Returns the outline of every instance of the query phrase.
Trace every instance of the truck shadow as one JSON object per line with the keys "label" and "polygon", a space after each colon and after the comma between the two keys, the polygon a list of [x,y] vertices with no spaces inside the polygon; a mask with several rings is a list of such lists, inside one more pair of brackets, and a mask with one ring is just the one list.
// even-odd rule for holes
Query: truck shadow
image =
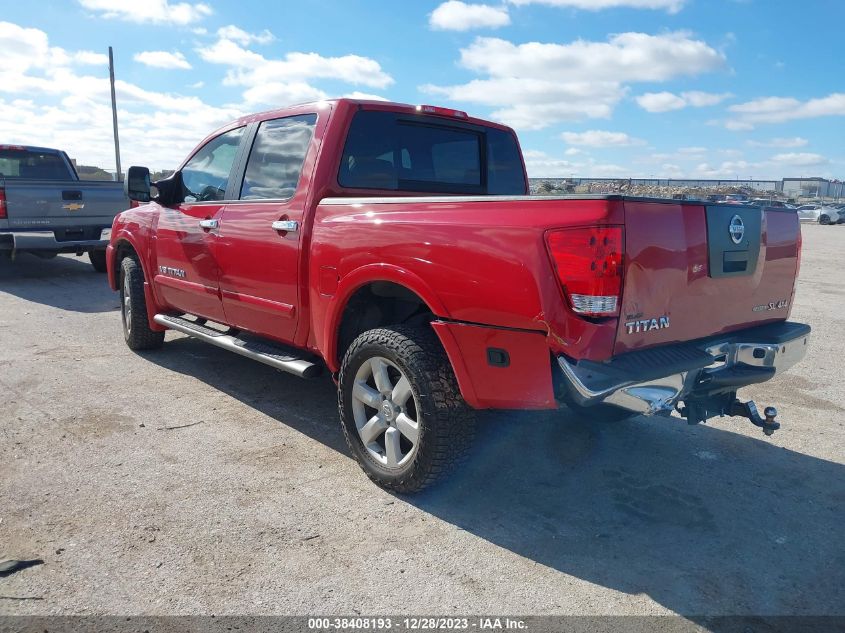
{"label": "truck shadow", "polygon": [[63,310],[84,313],[97,313],[120,309],[117,293],[111,292],[105,275],[94,271],[87,257],[59,256],[52,259],[43,259],[24,252],[13,260],[0,256],[0,291],[16,296],[27,301],[55,307]]}
{"label": "truck shadow", "polygon": [[[845,583],[842,506],[845,499],[845,466],[778,447],[779,434],[770,440],[735,433],[730,419],[689,428],[681,419],[639,419],[605,426],[574,418],[566,409],[556,412],[502,412],[482,414],[478,437],[468,464],[443,483],[416,496],[401,496],[402,501],[502,548],[565,574],[627,594],[644,594],[667,609],[700,620],[701,616],[746,614],[795,615],[842,614],[841,590]],[[306,382],[189,339],[170,340],[163,350],[147,356],[152,362],[207,382],[240,401],[343,454],[348,454],[337,420],[334,386],[327,377]],[[787,418],[780,436],[791,433]],[[587,605],[590,610],[602,610],[604,605]]]}

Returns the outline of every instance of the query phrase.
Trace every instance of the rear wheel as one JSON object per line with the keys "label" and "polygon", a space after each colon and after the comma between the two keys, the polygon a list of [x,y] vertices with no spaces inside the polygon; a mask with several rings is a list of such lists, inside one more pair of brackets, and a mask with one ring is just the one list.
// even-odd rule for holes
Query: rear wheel
{"label": "rear wheel", "polygon": [[342,427],[351,452],[365,472],[375,483],[387,489],[404,493],[416,492],[436,481],[465,458],[474,435],[475,415],[462,399],[453,372],[439,341],[429,327],[393,327],[370,330],[356,338],[344,356],[339,379],[339,406]]}
{"label": "rear wheel", "polygon": [[122,322],[125,341],[129,348],[135,350],[154,349],[160,347],[164,340],[164,332],[152,330],[148,321],[144,288],[144,278],[143,271],[139,263],[132,257],[126,257],[121,262],[120,293]]}
{"label": "rear wheel", "polygon": [[107,272],[106,257],[106,251],[102,248],[97,250],[92,250],[88,252],[89,259],[95,271],[99,273],[103,273]]}

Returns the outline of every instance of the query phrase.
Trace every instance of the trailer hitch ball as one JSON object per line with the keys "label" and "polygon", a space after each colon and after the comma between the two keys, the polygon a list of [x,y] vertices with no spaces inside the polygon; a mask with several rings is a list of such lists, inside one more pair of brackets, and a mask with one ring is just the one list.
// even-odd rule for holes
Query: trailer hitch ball
{"label": "trailer hitch ball", "polygon": [[780,425],[774,421],[777,415],[777,410],[774,406],[769,406],[764,409],[765,422],[765,426],[763,426],[763,431],[767,436],[771,436]]}
{"label": "trailer hitch ball", "polygon": [[737,399],[735,399],[730,409],[729,415],[743,417],[747,419],[756,426],[762,429],[765,435],[769,436],[773,435],[774,431],[780,429],[780,424],[775,419],[777,415],[777,411],[775,407],[765,407],[762,417],[753,401],[743,402]]}

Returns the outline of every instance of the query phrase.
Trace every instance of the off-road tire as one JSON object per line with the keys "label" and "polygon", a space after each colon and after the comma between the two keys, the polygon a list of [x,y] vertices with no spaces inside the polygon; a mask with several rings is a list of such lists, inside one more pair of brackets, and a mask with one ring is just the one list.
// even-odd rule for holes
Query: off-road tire
{"label": "off-road tire", "polygon": [[[429,326],[409,327],[397,325],[370,330],[357,337],[345,353],[339,377],[338,394],[341,425],[348,445],[353,456],[370,479],[383,488],[400,493],[415,493],[432,484],[462,463],[466,458],[475,433],[475,412],[462,399],[453,371],[439,340]],[[356,427],[352,406],[353,392],[356,374],[363,364],[376,356],[388,359],[407,377],[417,404],[417,422],[419,426],[419,436],[415,456],[401,469],[389,469],[376,461],[365,447]]]}
{"label": "off-road tire", "polygon": [[106,252],[104,249],[98,249],[96,250],[92,250],[87,253],[91,264],[95,271],[99,273],[107,273]]}
{"label": "off-road tire", "polygon": [[[120,270],[120,284],[121,318],[125,340],[128,347],[133,350],[143,350],[156,349],[163,344],[165,332],[161,331],[155,331],[151,329],[148,319],[144,289],[144,276],[142,268],[138,261],[132,256],[127,256],[121,261]],[[127,308],[129,308],[129,318],[127,319]],[[126,295],[128,289],[128,302]]]}

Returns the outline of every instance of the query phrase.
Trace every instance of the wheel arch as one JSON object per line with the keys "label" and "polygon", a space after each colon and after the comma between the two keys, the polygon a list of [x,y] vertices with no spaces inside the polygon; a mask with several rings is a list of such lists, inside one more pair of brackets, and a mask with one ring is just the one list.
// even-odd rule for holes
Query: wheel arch
{"label": "wheel arch", "polygon": [[134,253],[139,262],[143,271],[144,267],[144,263],[140,261],[140,257],[134,245],[127,238],[123,237],[115,241],[110,247],[111,253],[110,284],[113,289],[118,289],[120,281],[120,263],[126,255]]}
{"label": "wheel arch", "polygon": [[405,269],[380,264],[363,267],[345,276],[341,281],[327,311],[323,335],[323,356],[332,372],[338,371],[343,354],[357,335],[369,329],[399,323],[427,323],[438,317],[449,317],[448,311],[434,291],[417,275]]}
{"label": "wheel arch", "polygon": [[109,273],[109,283],[113,289],[118,290],[120,285],[121,263],[126,256],[134,254],[136,260],[144,276],[144,290],[147,313],[150,329],[154,331],[162,331],[166,329],[154,321],[154,317],[159,311],[159,304],[152,285],[152,276],[143,257],[132,241],[127,236],[121,236],[107,248],[107,262]]}

